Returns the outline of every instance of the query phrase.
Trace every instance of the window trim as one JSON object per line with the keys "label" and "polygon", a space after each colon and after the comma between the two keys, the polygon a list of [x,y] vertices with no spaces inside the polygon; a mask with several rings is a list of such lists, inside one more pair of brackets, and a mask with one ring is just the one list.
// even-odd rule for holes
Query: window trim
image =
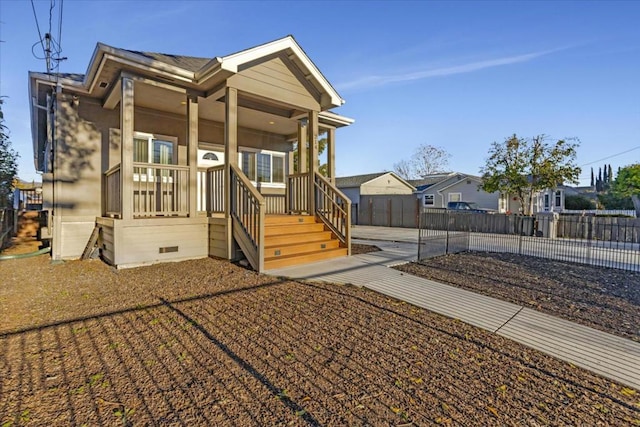
{"label": "window trim", "polygon": [[[153,161],[153,145],[150,141],[157,140],[171,143],[173,145],[172,154],[172,163],[169,163],[169,165],[178,165],[178,138],[174,136],[151,133],[146,132],[134,131],[133,139],[147,139],[148,147],[148,158]],[[146,162],[138,162],[138,163],[161,164],[163,163],[155,163],[151,161]]]}
{"label": "window trim", "polygon": [[[243,157],[242,159],[243,152],[248,152],[255,153],[255,164],[256,180],[249,179],[254,186],[260,186],[266,188],[286,188],[287,166],[287,152],[268,150],[250,147],[238,147],[238,164],[242,170],[242,165]],[[261,182],[257,180],[258,174],[258,155],[261,154],[270,155],[270,176],[271,181],[267,182],[263,181]],[[273,182],[273,156],[283,158],[283,182]]]}
{"label": "window trim", "polygon": [[[448,194],[447,192],[448,198],[448,202],[458,202],[462,201],[462,193],[460,192],[449,192]],[[452,196],[454,196],[454,195],[458,197],[458,199],[456,200],[452,200]]]}
{"label": "window trim", "polygon": [[[425,193],[423,196],[423,206],[428,207],[436,206],[435,205],[435,194],[433,193]],[[427,201],[427,197],[430,196],[432,200],[432,203],[428,204]]]}

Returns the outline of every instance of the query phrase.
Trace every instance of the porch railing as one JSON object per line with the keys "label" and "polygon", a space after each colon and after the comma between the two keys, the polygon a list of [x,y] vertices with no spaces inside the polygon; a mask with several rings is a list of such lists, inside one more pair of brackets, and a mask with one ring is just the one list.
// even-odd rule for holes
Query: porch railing
{"label": "porch railing", "polygon": [[286,203],[285,210],[289,213],[305,213],[309,212],[308,199],[309,177],[309,173],[301,173],[297,174],[288,175],[287,180],[285,202]]}
{"label": "porch railing", "polygon": [[205,184],[206,188],[206,202],[205,206],[208,213],[225,213],[225,195],[224,191],[225,187],[225,168],[223,164],[206,169],[206,180]]}
{"label": "porch railing", "polygon": [[231,202],[230,211],[233,222],[233,235],[247,259],[255,270],[260,271],[264,271],[264,245],[265,223],[265,199],[237,166],[231,165],[230,177],[231,181]]}
{"label": "porch railing", "polygon": [[189,212],[189,166],[140,163],[133,163],[133,217],[179,216],[187,216]]}
{"label": "porch railing", "polygon": [[325,225],[330,228],[341,242],[347,247],[349,256],[351,253],[350,225],[351,211],[351,201],[325,178],[317,172],[314,175],[314,185],[315,215],[322,220]]}
{"label": "porch railing", "polygon": [[105,191],[106,195],[105,212],[107,216],[116,217],[120,217],[121,213],[121,178],[120,163],[110,169],[105,174]]}

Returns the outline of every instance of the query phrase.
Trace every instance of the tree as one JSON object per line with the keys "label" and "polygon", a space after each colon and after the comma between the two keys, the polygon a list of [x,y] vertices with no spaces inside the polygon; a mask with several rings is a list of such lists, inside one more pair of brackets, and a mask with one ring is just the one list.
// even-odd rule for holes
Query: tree
{"label": "tree", "polygon": [[[325,151],[327,144],[327,138],[323,137],[318,139],[318,157]],[[323,164],[319,165],[319,173],[323,176],[328,177],[328,167],[327,162]],[[299,170],[298,164],[299,162],[298,155],[294,155],[294,162],[293,169],[297,174]],[[293,149],[295,152],[297,149],[297,143],[295,143]],[[308,149],[308,142],[305,143]]]}
{"label": "tree", "polygon": [[621,197],[631,197],[636,212],[636,216],[640,218],[640,163],[636,163],[622,168],[619,171],[616,178],[611,185],[611,192],[614,196]]}
{"label": "tree", "polygon": [[594,174],[593,167],[591,167],[591,175],[590,186],[593,187],[595,186]]}
{"label": "tree", "polygon": [[445,171],[448,166],[450,155],[444,148],[427,144],[424,144],[419,146],[408,160],[402,160],[394,165],[394,170],[397,174],[406,179],[410,179],[423,178],[429,175]]}
{"label": "tree", "polygon": [[579,144],[578,140],[559,140],[554,143],[550,143],[545,135],[540,135],[530,139],[518,138],[515,134],[501,143],[493,142],[485,166],[481,168],[482,180],[481,188],[487,192],[498,192],[515,196],[520,203],[524,214],[528,215],[532,213],[533,199],[535,192],[549,188],[554,188],[566,181],[576,183],[581,169],[575,164],[576,154],[576,149]]}
{"label": "tree", "polygon": [[12,188],[14,180],[17,176],[17,160],[19,156],[12,148],[8,133],[8,130],[4,124],[4,119],[2,111],[2,107],[3,99],[0,98],[0,208],[7,207],[11,204]]}
{"label": "tree", "polygon": [[596,208],[594,201],[582,195],[566,195],[565,198],[565,208],[569,210],[590,210]]}

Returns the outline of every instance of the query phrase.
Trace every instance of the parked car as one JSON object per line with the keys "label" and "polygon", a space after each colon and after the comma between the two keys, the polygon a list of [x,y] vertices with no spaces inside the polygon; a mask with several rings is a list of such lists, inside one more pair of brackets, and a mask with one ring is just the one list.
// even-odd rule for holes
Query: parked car
{"label": "parked car", "polygon": [[497,211],[490,209],[481,208],[474,202],[457,201],[459,202],[450,202],[446,205],[448,210],[469,212],[482,213],[494,213]]}

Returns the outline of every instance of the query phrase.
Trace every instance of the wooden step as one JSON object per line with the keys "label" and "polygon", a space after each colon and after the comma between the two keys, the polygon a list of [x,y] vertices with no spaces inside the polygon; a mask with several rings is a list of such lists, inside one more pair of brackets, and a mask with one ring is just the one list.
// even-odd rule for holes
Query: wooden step
{"label": "wooden step", "polygon": [[265,237],[272,236],[290,234],[303,234],[324,231],[324,224],[318,223],[313,222],[313,223],[290,224],[280,225],[271,225],[265,226]]}
{"label": "wooden step", "polygon": [[306,253],[311,252],[316,252],[338,248],[340,242],[336,239],[327,240],[314,242],[308,242],[284,245],[277,245],[269,247],[265,247],[265,259]]}
{"label": "wooden step", "polygon": [[336,248],[334,249],[329,249],[315,252],[311,252],[297,255],[284,256],[266,259],[265,257],[264,268],[267,270],[278,268],[315,262],[333,258],[347,256],[347,248]]}
{"label": "wooden step", "polygon": [[267,215],[265,218],[265,226],[278,225],[293,224],[312,223],[316,222],[314,216],[306,215]]}
{"label": "wooden step", "polygon": [[281,245],[289,245],[304,242],[310,243],[311,242],[317,242],[330,240],[332,236],[331,231],[319,231],[321,232],[306,233],[303,235],[297,233],[289,234],[266,236],[265,239],[265,247],[271,247]]}

